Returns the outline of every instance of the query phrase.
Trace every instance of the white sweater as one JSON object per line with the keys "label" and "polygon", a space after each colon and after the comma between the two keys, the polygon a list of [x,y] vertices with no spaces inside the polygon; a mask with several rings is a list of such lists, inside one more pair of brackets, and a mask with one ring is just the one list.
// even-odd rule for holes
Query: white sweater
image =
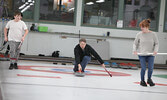
{"label": "white sweater", "polygon": [[138,33],[137,34],[133,44],[133,53],[135,51],[139,53],[144,53],[141,55],[149,55],[145,53],[149,53],[158,52],[159,45],[157,36],[155,32],[151,32],[147,33],[140,32]]}

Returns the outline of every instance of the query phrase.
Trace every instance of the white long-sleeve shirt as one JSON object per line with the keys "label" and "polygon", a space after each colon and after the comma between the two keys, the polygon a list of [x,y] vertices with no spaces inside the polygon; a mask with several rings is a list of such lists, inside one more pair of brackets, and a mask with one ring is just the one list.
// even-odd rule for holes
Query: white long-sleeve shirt
{"label": "white long-sleeve shirt", "polygon": [[149,55],[145,53],[149,53],[158,52],[159,46],[159,44],[157,36],[155,32],[151,32],[147,33],[140,32],[138,33],[137,34],[133,44],[133,53],[135,51],[139,53],[144,53],[141,55]]}

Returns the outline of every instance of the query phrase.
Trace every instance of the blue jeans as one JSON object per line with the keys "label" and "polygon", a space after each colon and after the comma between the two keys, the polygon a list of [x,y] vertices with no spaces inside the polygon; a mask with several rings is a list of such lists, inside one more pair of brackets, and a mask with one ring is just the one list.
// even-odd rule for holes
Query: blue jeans
{"label": "blue jeans", "polygon": [[[87,64],[90,62],[91,58],[90,56],[84,56],[80,64],[81,64],[82,70],[83,73],[85,69]],[[78,63],[77,65],[75,61],[75,65],[73,71],[74,69],[74,72],[78,71]]]}
{"label": "blue jeans", "polygon": [[155,56],[139,56],[139,58],[141,66],[141,74],[140,72],[141,76],[141,80],[144,81],[145,79],[144,80],[146,68],[146,62],[148,62],[148,79],[152,79],[151,78],[153,72],[154,64],[154,60]]}

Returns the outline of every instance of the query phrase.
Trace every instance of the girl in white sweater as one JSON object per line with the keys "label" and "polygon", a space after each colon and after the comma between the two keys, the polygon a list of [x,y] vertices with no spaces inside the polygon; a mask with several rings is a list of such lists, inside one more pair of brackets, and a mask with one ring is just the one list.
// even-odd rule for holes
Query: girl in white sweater
{"label": "girl in white sweater", "polygon": [[[147,82],[150,86],[154,86],[155,85],[151,78],[153,72],[154,64],[154,60],[156,53],[157,55],[159,45],[158,40],[156,33],[149,30],[150,24],[150,19],[146,19],[142,21],[139,25],[141,29],[141,32],[137,33],[136,37],[134,41],[133,48],[133,52],[136,56],[139,52],[140,53],[139,58],[141,66],[141,80],[140,85],[143,86],[147,86],[147,85],[144,78],[146,69],[146,64],[148,61],[148,78]],[[153,55],[147,54],[148,53],[153,53]]]}

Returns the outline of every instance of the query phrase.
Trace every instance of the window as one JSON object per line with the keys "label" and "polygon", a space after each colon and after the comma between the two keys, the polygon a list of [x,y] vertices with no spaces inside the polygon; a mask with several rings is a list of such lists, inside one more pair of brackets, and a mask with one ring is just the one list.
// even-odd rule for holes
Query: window
{"label": "window", "polygon": [[167,2],[166,0],[166,4],[165,15],[165,20],[164,27],[164,31],[167,32]]}
{"label": "window", "polygon": [[150,29],[155,30],[157,29],[158,21],[159,13],[158,15],[159,11],[158,13],[159,4],[159,0],[132,0],[132,4],[130,5],[125,3],[124,8],[125,6],[124,13],[124,27],[127,28],[139,28],[139,24],[143,19],[147,19],[150,18],[151,20],[151,22]]}
{"label": "window", "polygon": [[0,0],[0,18],[1,16],[6,17],[10,17],[8,18],[12,19],[15,11],[19,11],[23,13],[23,19],[28,20],[26,19],[30,20],[28,19],[32,20],[33,18],[33,12],[34,6],[33,8],[34,3],[33,1],[35,0],[30,0],[28,3],[28,0]]}
{"label": "window", "polygon": [[75,7],[75,0],[40,0],[40,16],[39,20],[42,21],[54,22],[52,21],[60,22],[65,22],[74,23]]}
{"label": "window", "polygon": [[100,26],[105,26],[116,27],[118,14],[118,1],[120,0],[84,0],[84,5],[83,10],[84,8],[83,17],[83,25],[87,25]]}

